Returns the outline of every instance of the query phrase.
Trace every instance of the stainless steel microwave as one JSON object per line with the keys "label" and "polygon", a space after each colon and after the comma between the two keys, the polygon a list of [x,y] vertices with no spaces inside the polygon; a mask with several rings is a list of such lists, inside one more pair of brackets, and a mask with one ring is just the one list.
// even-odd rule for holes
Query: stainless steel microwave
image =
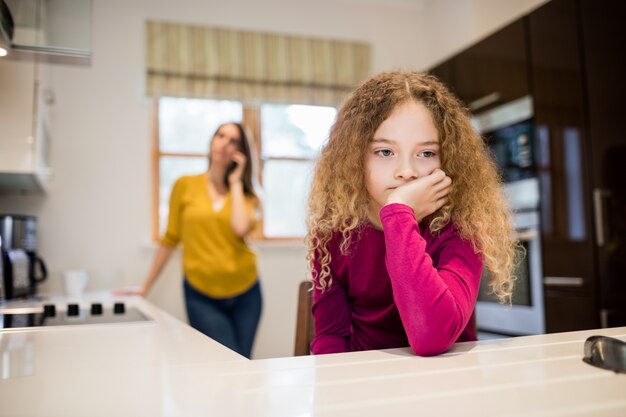
{"label": "stainless steel microwave", "polygon": [[485,140],[497,164],[504,182],[509,183],[536,177],[534,141],[534,132],[532,119],[533,113],[533,104],[531,96],[526,96],[519,99],[490,110],[484,113],[474,116],[472,120],[475,127],[481,134]]}

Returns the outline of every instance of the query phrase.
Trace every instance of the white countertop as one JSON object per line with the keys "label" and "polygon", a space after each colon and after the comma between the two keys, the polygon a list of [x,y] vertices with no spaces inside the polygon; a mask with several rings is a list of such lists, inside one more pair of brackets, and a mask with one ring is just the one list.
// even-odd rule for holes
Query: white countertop
{"label": "white countertop", "polygon": [[68,326],[0,330],[0,416],[153,416],[339,416],[343,417],[440,415],[469,416],[626,416],[626,376],[595,368],[582,362],[584,340],[591,335],[601,334],[626,340],[626,327],[456,344],[447,354],[429,358],[418,357],[405,349],[258,360],[247,360],[201,334],[140,298],[125,299],[155,320],[147,322]]}

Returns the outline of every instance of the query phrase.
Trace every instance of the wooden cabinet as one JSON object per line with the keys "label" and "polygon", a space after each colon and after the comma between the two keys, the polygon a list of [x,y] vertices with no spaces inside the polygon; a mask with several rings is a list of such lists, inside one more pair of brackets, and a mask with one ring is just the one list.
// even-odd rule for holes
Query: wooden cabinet
{"label": "wooden cabinet", "polygon": [[594,296],[588,295],[583,295],[575,293],[565,293],[551,290],[546,292],[544,304],[546,319],[546,332],[550,333],[598,328],[598,323],[597,304]]}
{"label": "wooden cabinet", "polygon": [[624,77],[626,70],[622,41],[626,35],[623,24],[626,8],[621,1],[553,0],[528,16],[532,88],[534,101],[539,175],[542,193],[541,200],[543,260],[545,283],[546,328],[548,332],[566,331],[626,324],[626,258],[624,216],[626,205],[625,182],[616,179],[624,177],[619,166],[626,157],[626,139],[620,122],[623,98],[626,93]]}
{"label": "wooden cabinet", "polygon": [[525,22],[520,19],[481,41],[447,61],[429,71],[447,84],[464,103],[475,113],[481,112],[498,105],[509,102],[529,94],[528,69]]}
{"label": "wooden cabinet", "polygon": [[591,158],[591,172],[592,200],[594,204],[595,247],[598,281],[598,299],[600,306],[601,325],[610,327],[626,325],[626,182],[624,178],[626,155],[626,135],[624,131],[624,102],[626,95],[626,57],[624,53],[624,40],[626,36],[626,3],[622,1],[602,0],[580,0],[581,39],[583,43],[584,57],[583,66],[587,81],[586,88],[588,129],[589,139],[587,150]]}
{"label": "wooden cabinet", "polygon": [[439,80],[443,82],[458,96],[455,85],[452,75],[452,59],[450,59],[441,63],[435,67],[434,67],[427,71],[431,74],[436,76]]}
{"label": "wooden cabinet", "polygon": [[[546,284],[544,289],[546,313],[546,331],[551,332],[572,330],[600,326],[594,295],[596,290],[594,259],[594,242],[591,205],[590,163],[587,150],[589,141],[586,128],[584,93],[584,78],[581,66],[582,50],[579,40],[578,14],[576,2],[569,0],[554,0],[528,16],[531,65],[530,77],[533,83],[534,115],[536,131],[537,166],[541,192],[540,201],[544,275]],[[583,302],[579,300],[584,295],[588,296]],[[585,316],[586,320],[581,321],[579,316]]]}
{"label": "wooden cabinet", "polygon": [[626,325],[626,186],[622,166],[626,160],[626,135],[623,128],[623,105],[626,95],[626,56],[623,52],[623,41],[626,37],[626,2],[610,0],[551,0],[528,15],[432,69],[475,113],[529,94],[533,97],[535,132],[535,159],[541,192],[540,201],[546,330],[553,332]]}

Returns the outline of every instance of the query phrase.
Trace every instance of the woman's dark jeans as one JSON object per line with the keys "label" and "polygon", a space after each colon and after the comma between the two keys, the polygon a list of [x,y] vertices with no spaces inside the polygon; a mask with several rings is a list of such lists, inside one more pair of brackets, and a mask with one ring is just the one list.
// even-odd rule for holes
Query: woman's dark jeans
{"label": "woman's dark jeans", "polygon": [[199,292],[189,285],[186,279],[184,279],[184,291],[187,313],[190,325],[194,328],[218,342],[246,357],[250,358],[253,344],[261,313],[262,305],[262,298],[259,280],[249,290],[242,294],[231,298],[217,299],[209,297]]}

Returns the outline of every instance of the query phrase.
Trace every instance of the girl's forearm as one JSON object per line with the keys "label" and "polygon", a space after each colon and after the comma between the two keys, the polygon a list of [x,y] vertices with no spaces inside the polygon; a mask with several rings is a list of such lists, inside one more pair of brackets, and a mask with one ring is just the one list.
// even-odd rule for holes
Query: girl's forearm
{"label": "girl's forearm", "polygon": [[454,343],[467,325],[473,311],[479,284],[482,264],[478,255],[474,253],[470,243],[463,241],[457,236],[451,238],[445,237],[446,242],[439,252],[439,263],[436,267],[426,251],[426,242],[421,236],[412,211],[409,207],[398,206],[384,209],[381,213],[383,227],[385,231],[386,265],[391,279],[394,298],[410,344],[416,354],[426,356],[442,353]]}

